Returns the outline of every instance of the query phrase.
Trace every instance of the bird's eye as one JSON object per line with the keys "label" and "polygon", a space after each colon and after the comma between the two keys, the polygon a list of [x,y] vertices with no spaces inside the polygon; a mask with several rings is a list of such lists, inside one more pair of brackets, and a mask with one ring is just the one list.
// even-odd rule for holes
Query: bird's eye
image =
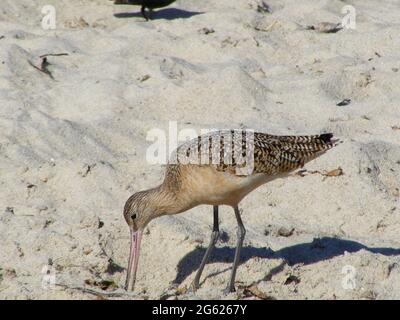
{"label": "bird's eye", "polygon": [[134,214],[132,215],[131,216],[132,220],[136,219],[136,216],[138,215]]}

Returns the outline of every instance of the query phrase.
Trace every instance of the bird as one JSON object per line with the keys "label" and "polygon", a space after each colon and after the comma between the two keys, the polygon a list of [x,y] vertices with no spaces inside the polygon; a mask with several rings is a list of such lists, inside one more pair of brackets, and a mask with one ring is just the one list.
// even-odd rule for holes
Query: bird
{"label": "bird", "polygon": [[146,8],[150,9],[150,11],[151,11],[156,8],[160,8],[165,7],[176,1],[177,0],[115,0],[113,4],[121,4],[140,5],[141,7],[141,13],[144,18],[148,21],[149,17],[146,13]]}
{"label": "bird", "polygon": [[233,208],[238,227],[235,254],[228,284],[223,293],[235,292],[235,278],[240,258],[240,253],[246,232],[238,205],[244,197],[258,187],[275,179],[290,176],[296,169],[301,168],[308,162],[335,146],[340,141],[333,138],[333,133],[326,133],[314,135],[286,136],[272,135],[245,129],[227,129],[213,132],[199,136],[182,144],[173,152],[166,166],[163,182],[156,187],[135,193],[129,197],[124,206],[123,213],[125,220],[129,226],[131,243],[125,287],[128,292],[134,290],[138,265],[141,241],[144,228],[154,219],[166,215],[172,215],[181,213],[199,205],[213,205],[213,227],[211,235],[211,240],[189,289],[194,292],[198,289],[201,275],[219,238],[219,206],[225,205]]}

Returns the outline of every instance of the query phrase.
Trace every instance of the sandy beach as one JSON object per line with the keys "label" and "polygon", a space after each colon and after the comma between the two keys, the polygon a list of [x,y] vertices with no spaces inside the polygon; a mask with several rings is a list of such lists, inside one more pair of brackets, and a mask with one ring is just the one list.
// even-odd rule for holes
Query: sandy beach
{"label": "sandy beach", "polygon": [[[2,0],[0,8],[0,299],[389,299],[400,299],[400,2],[396,0],[303,0],[265,0],[267,7],[259,0],[179,0],[165,8],[153,10],[152,20],[145,22],[137,6],[115,5],[110,0]],[[213,217],[211,206],[200,206],[182,214],[155,219],[146,229],[143,239],[135,292],[128,294],[123,290],[129,251],[129,231],[122,214],[124,203],[131,194],[161,184],[165,166],[147,162],[146,152],[151,144],[147,134],[154,129],[164,130],[168,140],[170,123],[177,124],[177,130],[243,128],[279,135],[298,135],[331,132],[343,142],[305,166],[299,174],[263,185],[243,200],[241,207],[247,232],[236,280],[237,291],[228,295],[222,293],[229,278],[236,242],[236,220],[231,208],[221,207],[221,236],[210,262],[205,268],[200,288],[195,294],[187,291],[209,242]],[[346,14],[341,11],[346,5],[355,9],[355,28],[344,28],[331,33],[319,32],[319,23],[341,24]],[[55,29],[43,28],[44,6],[55,8]]]}

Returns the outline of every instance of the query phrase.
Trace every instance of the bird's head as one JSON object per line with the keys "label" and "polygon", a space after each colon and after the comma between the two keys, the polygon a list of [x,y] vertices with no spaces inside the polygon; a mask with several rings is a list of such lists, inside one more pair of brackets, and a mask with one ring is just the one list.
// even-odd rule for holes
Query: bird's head
{"label": "bird's head", "polygon": [[134,289],[138,264],[140,250],[140,246],[143,230],[152,218],[152,210],[149,204],[148,193],[143,191],[134,194],[126,201],[123,214],[126,221],[130,229],[131,243],[127,274],[126,283],[126,290],[131,291]]}
{"label": "bird's head", "polygon": [[149,201],[148,192],[143,191],[133,194],[126,202],[124,208],[124,212],[123,212],[125,220],[131,230],[135,232],[144,230],[144,229],[150,221],[152,217],[153,210]]}
{"label": "bird's head", "polygon": [[126,290],[131,291],[134,289],[140,249],[140,245],[143,232],[144,229],[152,219],[167,214],[173,214],[178,212],[175,199],[161,186],[155,188],[133,194],[126,202],[124,208],[124,217],[130,229],[131,241],[131,245],[128,266],[126,284]]}

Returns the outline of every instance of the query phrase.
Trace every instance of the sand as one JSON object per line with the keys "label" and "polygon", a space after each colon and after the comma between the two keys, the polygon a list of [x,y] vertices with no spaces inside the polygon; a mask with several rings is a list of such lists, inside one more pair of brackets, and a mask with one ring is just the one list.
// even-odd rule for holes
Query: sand
{"label": "sand", "polygon": [[[99,298],[160,299],[236,299],[240,298],[297,299],[400,299],[400,217],[399,194],[400,168],[400,46],[399,29],[400,3],[395,0],[323,1],[267,0],[271,13],[256,10],[261,1],[198,0],[179,0],[168,8],[156,10],[152,21],[145,22],[136,6],[115,6],[109,0],[2,0],[0,7],[0,299],[94,299]],[[155,186],[162,181],[163,166],[148,164],[145,154],[152,141],[145,140],[149,131],[156,128],[167,131],[170,121],[177,121],[178,129],[247,128],[274,134],[313,134],[332,131],[343,143],[306,165],[307,173],[263,185],[241,203],[247,233],[237,278],[237,292],[224,297],[223,292],[229,277],[236,239],[236,224],[232,208],[221,207],[221,227],[223,234],[210,263],[206,266],[200,288],[194,295],[186,292],[208,244],[212,221],[212,207],[200,206],[180,215],[158,218],[147,227],[143,241],[136,290],[131,296],[122,294],[129,249],[129,232],[122,215],[123,204],[132,193]],[[344,15],[341,11],[344,5],[353,5],[357,12],[356,29],[344,29],[334,33],[321,33],[306,28],[321,22],[340,23]],[[42,7],[49,4],[56,7],[56,30],[45,30],[41,27]],[[67,54],[47,57],[49,74],[40,71],[41,54]],[[340,167],[342,175],[327,176],[323,174]],[[351,99],[350,105],[337,106],[343,99]],[[97,295],[81,288],[107,293]],[[122,296],[106,296],[115,290]]]}

